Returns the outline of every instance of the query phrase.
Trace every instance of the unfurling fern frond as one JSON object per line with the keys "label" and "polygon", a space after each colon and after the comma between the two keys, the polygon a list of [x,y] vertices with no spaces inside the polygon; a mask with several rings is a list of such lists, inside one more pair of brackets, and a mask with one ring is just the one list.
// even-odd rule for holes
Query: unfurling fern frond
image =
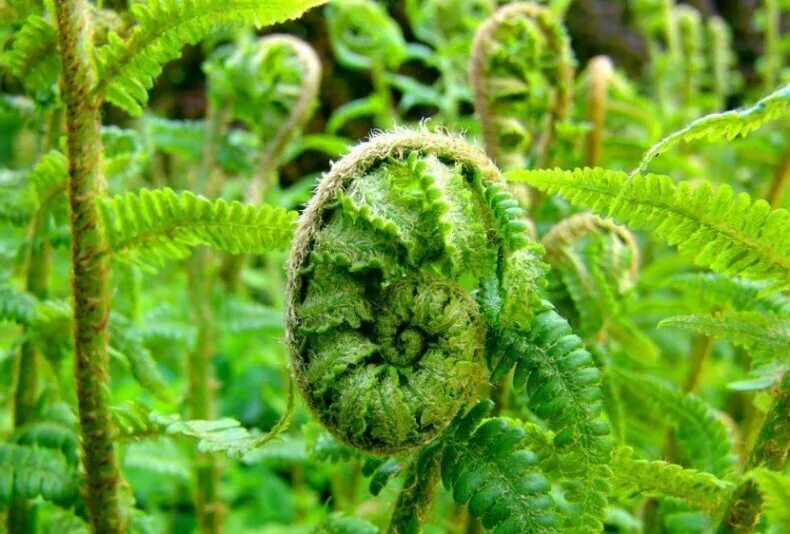
{"label": "unfurling fern frond", "polygon": [[744,137],[758,129],[764,124],[780,117],[787,113],[790,106],[790,85],[786,85],[765,97],[753,106],[705,116],[692,122],[684,128],[669,135],[650,148],[632,174],[643,173],[652,159],[679,143],[705,138],[711,141],[723,139],[731,140],[740,135]]}
{"label": "unfurling fern frond", "polygon": [[678,465],[660,461],[652,461],[635,458],[632,449],[626,447],[618,450],[613,457],[613,484],[617,492],[630,492],[657,497],[667,497],[681,499],[706,511],[716,512],[728,501],[735,488],[734,484],[720,479],[710,473],[691,469],[685,469]]}
{"label": "unfurling fern frond", "polygon": [[707,181],[694,186],[688,182],[674,183],[669,177],[649,174],[629,177],[624,172],[585,168],[565,171],[560,169],[510,172],[507,177],[514,182],[524,182],[551,194],[558,193],[575,205],[583,206],[628,225],[646,228],[694,258],[696,263],[721,273],[770,282],[773,289],[787,287],[790,281],[790,214],[786,209],[771,210],[767,202],[760,200],[753,202],[746,193],[736,195],[727,184],[714,189]]}
{"label": "unfurling fern frond", "polygon": [[449,432],[441,463],[441,473],[443,484],[453,495],[456,502],[468,505],[471,516],[481,519],[485,528],[493,528],[497,532],[553,532],[558,525],[554,501],[550,493],[551,485],[539,468],[540,459],[525,440],[526,433],[517,423],[501,417],[485,419],[493,407],[492,401],[483,401],[458,418]]}
{"label": "unfurling fern frond", "polygon": [[274,248],[283,248],[288,244],[293,231],[295,213],[266,205],[258,207],[223,200],[211,201],[188,192],[178,194],[169,189],[157,190],[143,190],[114,197],[101,202],[101,213],[110,249],[118,258],[149,268],[162,265],[166,260],[179,259],[187,256],[192,247],[203,244],[232,253],[261,253]]}
{"label": "unfurling fern frond", "polygon": [[0,64],[6,67],[11,74],[20,80],[25,88],[31,95],[36,96],[50,90],[56,84],[60,68],[60,60],[57,51],[57,32],[54,26],[45,19],[37,15],[31,15],[25,22],[21,29],[16,33],[11,48],[0,56]]}
{"label": "unfurling fern frond", "polygon": [[626,229],[592,214],[577,214],[558,223],[540,240],[546,250],[545,260],[553,267],[549,274],[549,294],[553,302],[571,299],[575,313],[579,318],[579,331],[585,335],[590,335],[599,331],[605,323],[618,315],[619,300],[635,281],[639,262],[639,250],[633,235]]}
{"label": "unfurling fern frond", "polygon": [[[405,129],[376,136],[352,150],[323,178],[310,204],[302,214],[290,254],[286,325],[291,361],[303,396],[316,417],[336,436],[364,453],[396,453],[418,449],[438,436],[444,440],[450,420],[475,396],[488,364],[496,380],[517,362],[508,358],[510,347],[522,348],[516,373],[534,401],[534,409],[556,432],[563,491],[570,512],[586,530],[600,528],[606,503],[609,450],[606,425],[600,418],[599,372],[566,322],[541,298],[546,266],[541,262],[540,247],[529,239],[521,210],[490,160],[457,136]],[[496,485],[470,501],[471,512],[486,519],[486,508],[503,488]],[[489,523],[517,524],[521,516],[506,506],[492,508]],[[496,428],[484,425],[478,436],[463,438],[484,440]],[[484,486],[463,486],[463,476],[453,487],[482,490]],[[497,340],[508,340],[502,352]],[[504,447],[505,456],[515,449]]]}
{"label": "unfurling fern frond", "polygon": [[733,451],[733,442],[729,430],[717,414],[700,398],[677,389],[659,379],[641,374],[636,374],[619,369],[612,369],[611,373],[618,386],[627,392],[629,396],[643,403],[653,417],[675,427],[675,437],[684,450],[690,467],[711,473],[719,477],[723,477],[731,472],[736,458]]}
{"label": "unfurling fern frond", "polygon": [[78,475],[75,466],[70,464],[61,452],[53,449],[32,447],[8,443],[0,444],[0,505],[19,499],[32,499],[38,497],[57,503],[71,504],[78,496]]}
{"label": "unfurling fern frond", "polygon": [[265,2],[241,0],[150,0],[145,4],[137,3],[130,7],[138,24],[131,29],[128,39],[123,39],[113,32],[107,34],[108,43],[98,49],[99,76],[100,81],[95,91],[100,99],[104,97],[133,115],[139,115],[147,99],[147,91],[161,71],[163,64],[178,57],[184,45],[196,43],[210,34],[243,26],[261,27],[294,18],[309,9],[325,2],[325,0],[272,0]]}
{"label": "unfurling fern frond", "polygon": [[548,153],[552,148],[556,124],[567,117],[571,103],[574,60],[568,37],[561,23],[549,9],[532,3],[517,2],[502,7],[479,27],[475,36],[470,63],[470,81],[473,91],[476,113],[481,125],[487,153],[504,169],[546,164]]}
{"label": "unfurling fern frond", "polygon": [[391,18],[383,5],[371,0],[337,0],[330,3],[326,9],[327,28],[333,52],[342,65],[355,69],[397,68],[406,57],[406,44],[401,30],[396,21]]}

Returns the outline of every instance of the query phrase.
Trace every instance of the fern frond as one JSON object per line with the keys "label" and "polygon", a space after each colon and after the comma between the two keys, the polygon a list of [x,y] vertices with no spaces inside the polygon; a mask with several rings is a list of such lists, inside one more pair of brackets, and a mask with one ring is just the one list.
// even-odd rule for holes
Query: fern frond
{"label": "fern frond", "polygon": [[335,512],[328,516],[315,527],[312,534],[379,534],[379,529],[374,525],[366,520],[351,516],[347,516],[339,512]]}
{"label": "fern frond", "polygon": [[720,339],[727,339],[739,346],[775,356],[790,354],[790,316],[781,317],[752,311],[729,311],[702,315],[687,315],[671,317],[660,322],[659,327],[673,326],[687,329]]}
{"label": "fern frond", "polygon": [[263,3],[250,0],[150,0],[145,3],[136,3],[130,8],[138,24],[131,29],[128,39],[123,39],[114,32],[108,33],[107,44],[98,49],[98,68],[100,81],[94,91],[100,99],[104,98],[133,115],[139,115],[147,99],[147,91],[161,72],[163,65],[179,56],[184,45],[196,43],[213,33],[245,26],[254,26],[258,28],[297,17],[310,8],[323,4],[327,0],[271,0]]}
{"label": "fern frond", "polygon": [[161,426],[151,421],[149,417],[151,411],[149,407],[139,401],[129,401],[110,407],[110,415],[113,422],[113,426],[117,432],[117,438],[124,440],[133,440],[151,437],[160,435],[164,432]]}
{"label": "fern frond", "polygon": [[36,309],[37,299],[28,293],[10,288],[6,287],[0,287],[0,322],[9,321],[24,326],[30,326],[36,315]]}
{"label": "fern frond", "polygon": [[68,163],[65,155],[58,150],[51,150],[42,157],[28,174],[27,178],[29,186],[35,194],[36,200],[39,207],[45,205],[66,191],[66,185],[68,174]]}
{"label": "fern frond", "polygon": [[30,499],[40,497],[53,502],[66,504],[75,500],[78,494],[78,479],[75,467],[69,464],[63,454],[53,449],[31,447],[14,444],[5,443],[0,445],[0,504],[6,504],[16,499]]}
{"label": "fern frond", "polygon": [[783,116],[790,107],[790,85],[786,85],[765,97],[752,106],[746,108],[708,115],[692,122],[684,128],[673,133],[663,139],[649,149],[631,176],[644,172],[651,160],[678,143],[705,138],[711,141],[716,141],[722,139],[732,140],[739,135],[745,137],[759,128],[765,123]]}
{"label": "fern frond", "polygon": [[288,247],[297,213],[265,205],[258,207],[223,200],[211,201],[188,192],[178,194],[169,189],[158,190],[143,190],[118,196],[102,201],[100,207],[110,249],[120,259],[148,268],[160,266],[167,260],[180,259],[187,256],[192,247],[203,244],[231,253],[261,253],[271,249]]}
{"label": "fern frond", "polygon": [[773,289],[787,287],[790,282],[790,233],[786,230],[790,222],[790,213],[784,209],[771,210],[767,202],[760,200],[753,202],[745,192],[736,196],[730,186],[722,185],[714,190],[708,181],[695,186],[688,182],[674,183],[669,177],[649,174],[629,177],[623,172],[597,168],[571,170],[521,170],[508,173],[508,179],[515,182],[524,182],[550,194],[559,193],[575,205],[586,207],[600,214],[611,216],[624,224],[648,229],[694,258],[697,264],[728,275],[737,275],[750,279],[771,281]]}
{"label": "fern frond", "polygon": [[60,68],[60,60],[57,51],[57,33],[55,27],[43,17],[36,15],[31,15],[16,34],[11,48],[0,57],[0,64],[6,67],[11,74],[20,80],[27,91],[33,95],[47,91],[56,84]]}
{"label": "fern frond", "polygon": [[711,473],[718,477],[723,477],[730,473],[736,458],[731,434],[716,412],[698,397],[684,392],[657,378],[642,374],[638,375],[621,369],[611,369],[612,378],[616,380],[619,387],[624,390],[632,397],[645,404],[653,416],[674,427],[676,431],[675,437],[684,450],[690,467]]}
{"label": "fern frond", "polygon": [[557,520],[554,501],[550,495],[551,485],[538,468],[539,458],[523,441],[527,433],[514,422],[504,418],[485,419],[493,407],[492,401],[482,401],[455,422],[448,436],[441,464],[441,473],[443,484],[452,494],[457,503],[467,505],[471,516],[481,519],[485,528],[495,528],[495,532],[515,532],[520,531],[549,532],[554,531]]}
{"label": "fern frond", "polygon": [[632,448],[626,447],[617,451],[613,456],[613,484],[616,491],[634,493],[656,497],[667,497],[681,499],[706,511],[714,512],[718,510],[727,502],[735,488],[734,484],[720,479],[710,473],[684,468],[678,465],[660,461],[652,461],[635,458]]}
{"label": "fern frond", "polygon": [[762,497],[765,515],[776,532],[790,532],[790,507],[788,507],[788,498],[790,494],[790,478],[787,474],[763,468],[757,468],[747,473],[746,477],[756,482]]}
{"label": "fern frond", "polygon": [[767,284],[709,273],[682,273],[665,278],[657,283],[657,287],[677,290],[690,304],[690,310],[697,311],[708,311],[715,308],[737,311],[751,311],[781,315],[790,315],[790,299],[781,293],[769,294],[763,294]]}
{"label": "fern frond", "polygon": [[75,426],[61,421],[48,420],[34,422],[24,426],[15,431],[12,437],[12,442],[22,445],[56,450],[61,452],[70,464],[76,466],[79,459],[79,439]]}

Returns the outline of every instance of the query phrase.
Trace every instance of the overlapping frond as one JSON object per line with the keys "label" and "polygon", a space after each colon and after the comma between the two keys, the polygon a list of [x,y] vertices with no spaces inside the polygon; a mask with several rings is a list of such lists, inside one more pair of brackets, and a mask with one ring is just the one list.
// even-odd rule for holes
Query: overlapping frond
{"label": "overlapping frond", "polygon": [[78,477],[75,467],[69,463],[61,452],[53,449],[31,447],[17,444],[3,443],[0,447],[0,504],[5,504],[16,499],[30,499],[39,497],[58,503],[68,503],[76,499],[78,492]]}
{"label": "overlapping frond", "polygon": [[661,497],[665,497],[681,499],[704,510],[715,512],[727,502],[735,488],[734,484],[720,479],[710,473],[691,469],[685,469],[681,466],[658,460],[652,461],[635,458],[632,448],[624,447],[615,453],[613,459],[613,484],[616,491]]}
{"label": "overlapping frond", "polygon": [[524,170],[508,173],[508,179],[515,182],[524,182],[551,194],[558,193],[575,205],[586,207],[600,214],[608,215],[625,224],[649,230],[694,258],[697,264],[711,268],[715,272],[771,282],[771,288],[777,289],[789,286],[790,280],[790,213],[784,209],[773,209],[763,200],[752,201],[746,193],[736,195],[730,186],[722,185],[715,189],[707,181],[694,185],[686,181],[675,184],[669,177],[649,174],[629,177],[622,172],[598,168],[570,170]]}
{"label": "overlapping frond", "polygon": [[32,95],[48,90],[56,83],[60,68],[60,60],[57,51],[57,33],[55,27],[43,17],[36,15],[31,15],[16,34],[12,45],[9,50],[0,56],[0,64],[7,68],[10,73],[21,81],[27,91]]}
{"label": "overlapping frond", "polygon": [[203,244],[231,253],[259,253],[288,246],[297,213],[265,205],[259,207],[221,200],[211,201],[188,192],[178,194],[169,189],[158,190],[143,190],[114,197],[101,202],[101,213],[108,239],[110,250],[120,259],[148,268],[160,266],[167,260],[179,259],[187,256],[192,247]]}
{"label": "overlapping frond", "polygon": [[486,418],[493,407],[492,401],[482,401],[464,415],[457,419],[448,436],[441,463],[441,474],[444,485],[453,495],[456,502],[467,505],[471,516],[481,519],[485,528],[493,528],[495,532],[553,532],[558,525],[554,501],[550,493],[551,485],[541,472],[538,465],[540,460],[524,441],[526,433],[517,423],[504,418]]}
{"label": "overlapping frond", "polygon": [[723,139],[731,140],[740,135],[744,137],[758,129],[764,124],[780,117],[787,113],[790,108],[790,85],[786,85],[765,97],[752,106],[720,113],[708,115],[692,122],[685,127],[669,135],[650,148],[634,171],[634,174],[643,172],[652,159],[679,143],[705,138],[711,141]]}
{"label": "overlapping frond", "polygon": [[260,27],[295,18],[308,9],[321,4],[326,0],[272,0],[265,2],[246,0],[150,0],[145,3],[134,3],[131,8],[137,23],[130,32],[128,38],[123,39],[114,32],[107,33],[108,43],[97,50],[100,81],[96,91],[99,97],[103,97],[133,115],[139,115],[147,99],[147,92],[154,80],[161,72],[163,65],[179,56],[184,45],[193,44],[216,32],[246,26]]}

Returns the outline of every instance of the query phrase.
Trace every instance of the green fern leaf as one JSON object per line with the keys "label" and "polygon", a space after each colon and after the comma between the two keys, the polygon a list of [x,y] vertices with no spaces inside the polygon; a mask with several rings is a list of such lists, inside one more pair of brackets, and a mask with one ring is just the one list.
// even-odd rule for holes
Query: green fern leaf
{"label": "green fern leaf", "polygon": [[25,88],[32,96],[48,91],[57,83],[60,67],[60,62],[57,50],[57,33],[55,27],[45,19],[37,15],[30,15],[22,27],[15,35],[11,48],[0,57],[0,64],[6,67],[11,74],[20,80]]}
{"label": "green fern leaf", "polygon": [[534,452],[526,448],[524,441],[527,432],[516,423],[504,418],[484,419],[493,407],[492,401],[481,401],[465,415],[458,417],[449,433],[441,464],[441,475],[444,486],[451,491],[456,502],[467,505],[472,516],[481,519],[485,528],[495,528],[494,532],[554,532],[557,521],[554,501],[550,495],[551,485],[538,468],[539,458]]}
{"label": "green fern leaf", "polygon": [[75,426],[67,424],[62,421],[48,420],[34,422],[24,426],[15,431],[12,437],[13,442],[22,445],[56,450],[61,452],[70,464],[76,466],[79,460],[79,438]]}
{"label": "green fern leaf", "polygon": [[36,309],[37,299],[28,293],[10,288],[6,287],[0,287],[0,322],[9,321],[24,326],[29,326],[33,321],[36,315]]}
{"label": "green fern leaf", "polygon": [[231,253],[259,253],[288,246],[297,213],[265,205],[258,207],[223,200],[211,201],[188,192],[178,194],[169,189],[157,190],[143,190],[114,197],[101,202],[101,212],[111,251],[120,259],[150,269],[162,265],[167,260],[180,259],[187,256],[192,247],[203,244]]}
{"label": "green fern leaf", "polygon": [[763,499],[765,514],[776,532],[790,532],[790,507],[788,507],[788,498],[790,494],[790,475],[758,467],[745,475],[756,482]]}
{"label": "green fern leaf", "polygon": [[648,150],[633,174],[642,173],[646,168],[652,159],[679,143],[705,138],[711,141],[716,141],[722,139],[732,140],[739,135],[744,137],[753,132],[769,121],[776,119],[787,113],[790,108],[790,85],[786,85],[765,97],[751,107],[708,115],[692,122],[682,129],[671,134],[660,141]]}
{"label": "green fern leaf", "polygon": [[627,225],[646,228],[694,258],[697,264],[711,268],[715,272],[772,282],[772,289],[787,287],[790,281],[790,213],[784,209],[771,210],[767,202],[760,200],[753,202],[745,192],[735,196],[731,187],[722,184],[715,191],[707,181],[695,186],[688,182],[675,183],[668,177],[649,174],[630,177],[619,171],[586,168],[571,170],[521,170],[508,173],[508,179],[515,182],[524,182],[551,194],[558,193],[575,205],[584,206],[598,213],[611,216]]}
{"label": "green fern leaf", "polygon": [[727,339],[742,347],[771,355],[790,355],[790,316],[781,317],[752,311],[728,311],[705,315],[687,315],[672,317],[661,321],[658,326],[663,327],[671,326],[689,329],[696,332],[721,339]]}
{"label": "green fern leaf", "polygon": [[706,511],[716,512],[728,501],[735,488],[734,484],[719,479],[710,473],[684,468],[680,466],[662,461],[652,461],[635,458],[632,448],[625,447],[615,452],[613,462],[613,481],[616,491],[656,497],[668,497],[681,499]]}
{"label": "green fern leaf", "polygon": [[139,115],[147,99],[147,91],[153,84],[154,79],[161,73],[162,65],[178,57],[184,45],[196,43],[213,33],[245,26],[262,27],[297,17],[310,8],[323,4],[327,0],[270,0],[264,3],[252,0],[150,0],[145,3],[136,3],[130,8],[138,24],[131,29],[128,39],[123,39],[114,32],[107,33],[108,43],[97,50],[100,81],[95,91],[99,98],[104,98],[133,115]]}
{"label": "green fern leaf", "polygon": [[[754,282],[733,277],[728,277],[710,273],[682,273],[662,279],[655,285],[659,288],[677,290],[683,298],[682,308],[695,312],[702,312],[717,309],[739,311],[751,311],[781,315],[790,315],[790,299],[781,293],[765,294],[766,283]],[[673,309],[677,310],[677,303],[673,302]]]}
{"label": "green fern leaf", "polygon": [[312,532],[312,534],[378,534],[380,531],[376,526],[366,520],[359,518],[345,515],[338,512],[331,514],[318,524]]}
{"label": "green fern leaf", "polygon": [[78,479],[75,467],[69,464],[63,454],[53,449],[31,447],[14,444],[5,443],[0,445],[0,504],[6,504],[15,499],[32,499],[40,496],[46,500],[64,504],[72,503],[78,496]]}
{"label": "green fern leaf", "polygon": [[693,395],[687,394],[657,378],[641,374],[636,374],[618,369],[611,369],[612,377],[620,388],[626,391],[629,396],[643,403],[653,416],[676,428],[675,438],[684,450],[690,467],[711,473],[718,477],[724,477],[730,473],[736,458],[730,432],[715,411],[699,398]]}
{"label": "green fern leaf", "polygon": [[66,192],[66,186],[68,175],[68,163],[65,155],[58,150],[51,150],[42,157],[28,174],[27,180],[35,195],[38,207],[44,206],[62,194]]}

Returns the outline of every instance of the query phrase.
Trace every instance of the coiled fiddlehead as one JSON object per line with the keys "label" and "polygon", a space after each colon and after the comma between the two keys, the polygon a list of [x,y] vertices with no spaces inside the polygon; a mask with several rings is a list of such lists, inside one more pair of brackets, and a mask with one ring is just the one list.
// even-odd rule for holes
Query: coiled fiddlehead
{"label": "coiled fiddlehead", "polygon": [[542,167],[549,163],[551,149],[557,123],[566,118],[571,104],[574,60],[567,35],[562,25],[549,9],[532,3],[514,3],[501,8],[477,30],[472,50],[470,76],[477,116],[481,126],[487,152],[500,166],[506,169],[534,166]]}
{"label": "coiled fiddlehead", "polygon": [[563,301],[571,300],[573,311],[560,307],[567,316],[578,316],[579,329],[582,334],[589,335],[596,333],[616,314],[619,307],[619,299],[635,283],[639,262],[639,250],[633,235],[625,228],[590,213],[581,213],[564,220],[552,228],[541,240],[546,250],[545,260],[553,267],[549,277],[549,292],[553,302],[559,305]]}
{"label": "coiled fiddlehead", "polygon": [[206,70],[210,78],[210,96],[220,107],[226,102],[232,109],[232,115],[257,134],[263,145],[255,178],[248,194],[248,202],[260,202],[260,194],[276,169],[287,145],[299,132],[311,115],[320,89],[321,65],[316,53],[307,43],[293,36],[284,34],[272,34],[256,41],[243,44],[226,57],[221,54],[207,64]]}
{"label": "coiled fiddlehead", "polygon": [[308,406],[337,437],[360,449],[380,453],[395,453],[416,448],[441,433],[486,379],[485,341],[489,329],[496,324],[528,322],[537,303],[536,288],[544,273],[535,245],[524,234],[523,212],[506,188],[496,167],[480,152],[456,137],[421,131],[399,130],[374,137],[340,160],[323,179],[300,220],[288,264],[287,337],[294,373]]}

